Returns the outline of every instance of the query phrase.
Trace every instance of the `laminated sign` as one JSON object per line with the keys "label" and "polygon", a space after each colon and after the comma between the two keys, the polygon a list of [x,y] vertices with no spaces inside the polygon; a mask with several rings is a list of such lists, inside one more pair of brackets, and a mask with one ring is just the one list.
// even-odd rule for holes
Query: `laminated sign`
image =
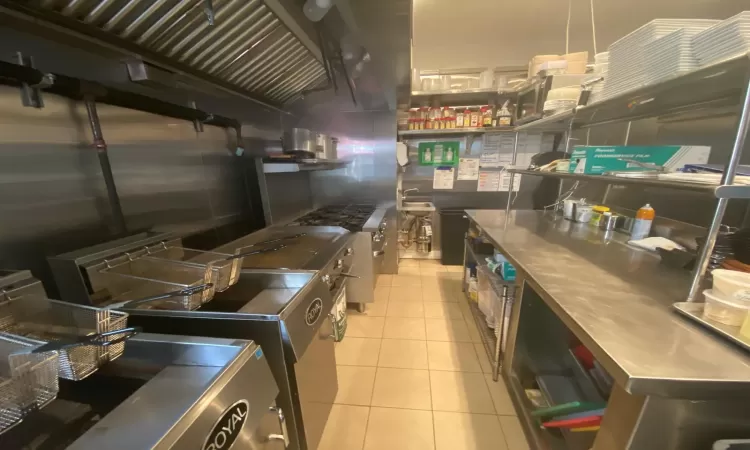
{"label": "laminated sign", "polygon": [[425,142],[419,143],[419,165],[453,166],[457,164],[460,146],[459,141],[447,141],[445,142]]}

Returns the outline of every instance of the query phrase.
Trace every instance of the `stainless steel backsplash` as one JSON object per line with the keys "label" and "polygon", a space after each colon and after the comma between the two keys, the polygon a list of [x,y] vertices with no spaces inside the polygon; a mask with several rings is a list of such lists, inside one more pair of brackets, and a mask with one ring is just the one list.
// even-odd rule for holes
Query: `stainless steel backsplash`
{"label": "stainless steel backsplash", "polygon": [[[0,86],[0,227],[0,268],[31,269],[36,276],[50,280],[45,257],[98,243],[114,236],[104,182],[84,109],[80,103],[48,94],[44,94],[45,108],[39,109],[22,107],[18,88]],[[128,230],[133,231],[159,225],[200,221],[205,225],[222,224],[249,214],[243,166],[229,151],[231,143],[224,129],[206,126],[203,133],[196,133],[191,122],[105,105],[99,105],[102,133],[107,142],[113,172]]]}

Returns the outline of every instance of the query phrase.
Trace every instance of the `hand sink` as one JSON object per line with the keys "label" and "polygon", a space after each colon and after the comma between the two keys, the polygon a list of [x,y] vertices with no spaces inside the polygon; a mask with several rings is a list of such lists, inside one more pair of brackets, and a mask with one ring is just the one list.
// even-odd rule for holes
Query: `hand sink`
{"label": "hand sink", "polygon": [[434,204],[430,202],[410,202],[406,201],[402,203],[401,210],[406,212],[415,216],[426,216],[434,212],[436,209]]}

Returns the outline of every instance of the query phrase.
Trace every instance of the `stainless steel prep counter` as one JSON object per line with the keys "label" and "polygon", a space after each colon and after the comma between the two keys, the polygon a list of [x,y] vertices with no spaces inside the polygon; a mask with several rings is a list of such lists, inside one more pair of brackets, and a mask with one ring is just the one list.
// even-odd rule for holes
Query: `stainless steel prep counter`
{"label": "stainless steel prep counter", "polygon": [[[747,413],[737,412],[738,400],[746,402],[750,394],[750,355],[687,321],[672,311],[672,303],[685,300],[690,284],[689,273],[664,266],[657,255],[627,245],[627,236],[616,232],[605,233],[586,224],[577,224],[542,211],[512,211],[508,216],[503,210],[467,210],[467,215],[481,234],[508,258],[518,271],[517,283],[522,289],[519,299],[531,289],[565,326],[588,348],[614,379],[615,384],[600,433],[610,435],[597,440],[596,448],[690,448],[680,436],[670,435],[664,422],[657,427],[661,436],[657,439],[642,426],[643,418],[649,415],[672,417],[674,427],[686,427],[678,412],[692,421],[715,417],[711,426],[720,428],[721,416],[729,414],[731,422],[739,415],[747,420]],[[527,408],[523,384],[514,366],[514,353],[527,351],[517,349],[519,328],[527,303],[524,299],[514,304],[509,333],[508,347],[503,360],[503,374],[518,410]],[[622,431],[623,427],[629,431],[619,435],[606,425],[608,419]],[[538,426],[527,414],[526,433]],[[654,440],[643,446],[633,444],[646,437]],[[707,434],[700,426],[690,423],[696,433]],[[621,414],[616,418],[608,412],[615,409]],[[531,323],[527,329],[544,326]],[[728,427],[736,433],[738,427]]]}

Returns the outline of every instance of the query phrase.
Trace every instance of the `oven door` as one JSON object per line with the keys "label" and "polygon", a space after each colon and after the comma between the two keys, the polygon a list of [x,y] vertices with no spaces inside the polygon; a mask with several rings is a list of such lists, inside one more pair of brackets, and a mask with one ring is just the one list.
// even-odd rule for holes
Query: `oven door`
{"label": "oven door", "polygon": [[[322,323],[315,336],[301,357],[294,366],[294,371],[298,391],[307,450],[314,450],[318,447],[338,390],[334,345],[333,324],[327,310],[322,315]],[[332,294],[333,299],[337,299],[346,288],[346,279],[342,277],[342,282]]]}

